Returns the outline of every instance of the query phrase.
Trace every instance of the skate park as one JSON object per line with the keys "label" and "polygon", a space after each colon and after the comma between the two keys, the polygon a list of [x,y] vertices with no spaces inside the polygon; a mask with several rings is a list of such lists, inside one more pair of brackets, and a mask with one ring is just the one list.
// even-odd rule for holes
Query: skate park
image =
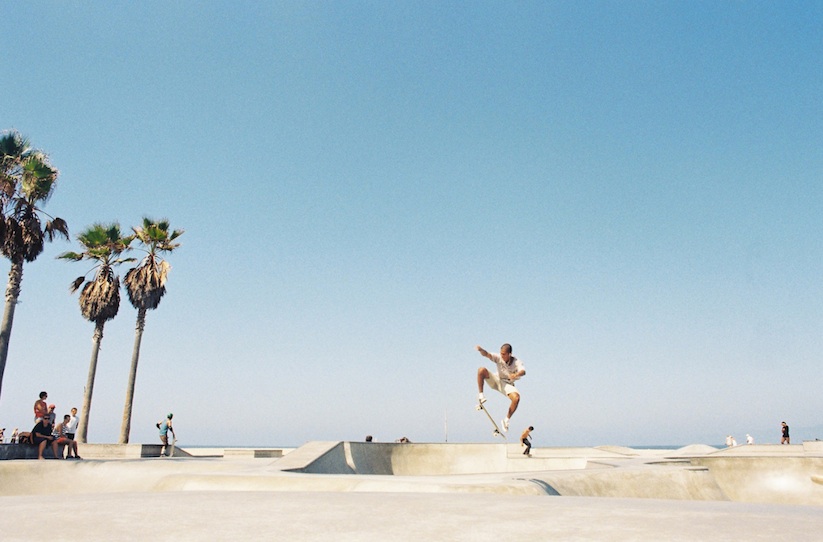
{"label": "skate park", "polygon": [[[35,521],[45,504],[52,519],[80,518],[88,539],[133,540],[147,534],[138,519],[145,513],[170,514],[180,519],[163,531],[169,538],[220,537],[224,518],[227,528],[238,516],[243,520],[223,535],[255,537],[256,529],[273,529],[282,536],[310,540],[355,539],[374,534],[398,540],[435,536],[439,539],[491,538],[494,533],[523,534],[539,532],[566,538],[626,540],[657,537],[691,540],[703,535],[734,536],[747,531],[750,539],[810,533],[823,528],[823,441],[789,445],[756,445],[722,449],[697,444],[674,450],[644,450],[617,446],[536,448],[530,458],[515,444],[382,443],[315,441],[294,449],[206,448],[177,449],[173,458],[159,458],[157,445],[85,445],[82,461],[18,460],[0,461],[0,503],[7,512],[0,521],[4,533],[22,520]],[[488,528],[489,514],[505,516]],[[124,530],[111,530],[122,522]]]}

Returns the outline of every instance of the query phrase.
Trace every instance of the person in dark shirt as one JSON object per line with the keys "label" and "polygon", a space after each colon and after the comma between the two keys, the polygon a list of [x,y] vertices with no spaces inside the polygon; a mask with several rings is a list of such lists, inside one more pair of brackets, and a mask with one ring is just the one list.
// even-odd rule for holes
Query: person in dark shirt
{"label": "person in dark shirt", "polygon": [[789,427],[784,420],[782,423],[782,433],[781,444],[790,444]]}
{"label": "person in dark shirt", "polygon": [[32,439],[34,444],[38,446],[38,460],[44,460],[43,453],[47,444],[51,444],[54,459],[58,459],[58,446],[57,441],[52,434],[52,427],[48,416],[44,416],[42,420],[35,425],[32,431]]}

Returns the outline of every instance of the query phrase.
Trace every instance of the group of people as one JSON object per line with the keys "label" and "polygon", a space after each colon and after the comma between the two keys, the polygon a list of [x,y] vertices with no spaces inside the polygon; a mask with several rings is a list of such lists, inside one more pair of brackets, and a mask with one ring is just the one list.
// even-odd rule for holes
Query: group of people
{"label": "group of people", "polygon": [[[781,424],[781,439],[780,444],[790,444],[790,436],[789,432],[790,430],[788,425],[784,420]],[[727,435],[725,443],[727,447],[736,447],[738,444],[736,440],[732,435]],[[754,445],[754,439],[751,435],[747,434],[746,437],[746,445]]]}
{"label": "group of people", "polygon": [[[30,442],[38,447],[38,460],[44,460],[43,452],[50,445],[54,459],[63,458],[58,448],[64,444],[67,451],[66,459],[82,459],[78,453],[77,443],[74,439],[78,423],[76,407],[71,409],[71,414],[65,414],[61,422],[57,424],[56,405],[45,402],[48,396],[46,390],[39,393],[39,398],[34,404],[34,419],[35,425],[29,436]],[[20,440],[20,435],[16,440]]]}

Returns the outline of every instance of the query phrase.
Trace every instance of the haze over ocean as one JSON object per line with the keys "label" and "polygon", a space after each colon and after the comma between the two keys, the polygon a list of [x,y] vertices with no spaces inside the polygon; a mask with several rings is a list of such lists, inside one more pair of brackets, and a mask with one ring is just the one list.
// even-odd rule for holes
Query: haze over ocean
{"label": "haze over ocean", "polygon": [[[527,366],[512,432],[534,425],[535,446],[722,443],[726,435],[777,443],[782,419],[791,425],[793,442],[823,437],[821,359],[823,348],[823,130],[823,5],[817,2],[404,2],[42,2],[0,5],[8,51],[0,94],[0,129],[17,129],[49,154],[62,176],[46,211],[67,220],[73,236],[94,222],[118,220],[125,229],[149,215],[184,229],[162,304],[148,316],[137,379],[131,442],[156,442],[155,422],[172,411],[181,444],[297,446],[308,440],[374,439],[449,442],[492,441],[487,419],[474,410],[476,368],[487,361],[472,350],[476,344],[493,351],[508,341]],[[89,268],[54,258],[79,246],[75,240],[50,243],[37,261],[26,264],[0,400],[0,427],[30,429],[32,404],[43,389],[62,413],[82,402],[94,326],[83,319],[68,284]],[[90,442],[114,442],[119,434],[136,314],[124,295],[118,317],[106,324],[89,423]],[[489,392],[487,406],[500,419],[508,401]]]}

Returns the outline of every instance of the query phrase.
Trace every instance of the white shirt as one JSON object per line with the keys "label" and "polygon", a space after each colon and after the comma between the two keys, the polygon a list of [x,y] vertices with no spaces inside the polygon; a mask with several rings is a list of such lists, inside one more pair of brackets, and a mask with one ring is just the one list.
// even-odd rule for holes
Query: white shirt
{"label": "white shirt", "polygon": [[70,417],[69,421],[65,428],[65,432],[72,434],[76,433],[77,426],[79,421],[77,417],[75,416],[70,416]]}
{"label": "white shirt", "polygon": [[498,374],[501,380],[511,383],[520,378],[514,375],[522,370],[525,371],[525,367],[521,360],[512,355],[510,357],[509,364],[503,361],[500,355],[495,353],[490,353],[491,359],[497,364]]}

